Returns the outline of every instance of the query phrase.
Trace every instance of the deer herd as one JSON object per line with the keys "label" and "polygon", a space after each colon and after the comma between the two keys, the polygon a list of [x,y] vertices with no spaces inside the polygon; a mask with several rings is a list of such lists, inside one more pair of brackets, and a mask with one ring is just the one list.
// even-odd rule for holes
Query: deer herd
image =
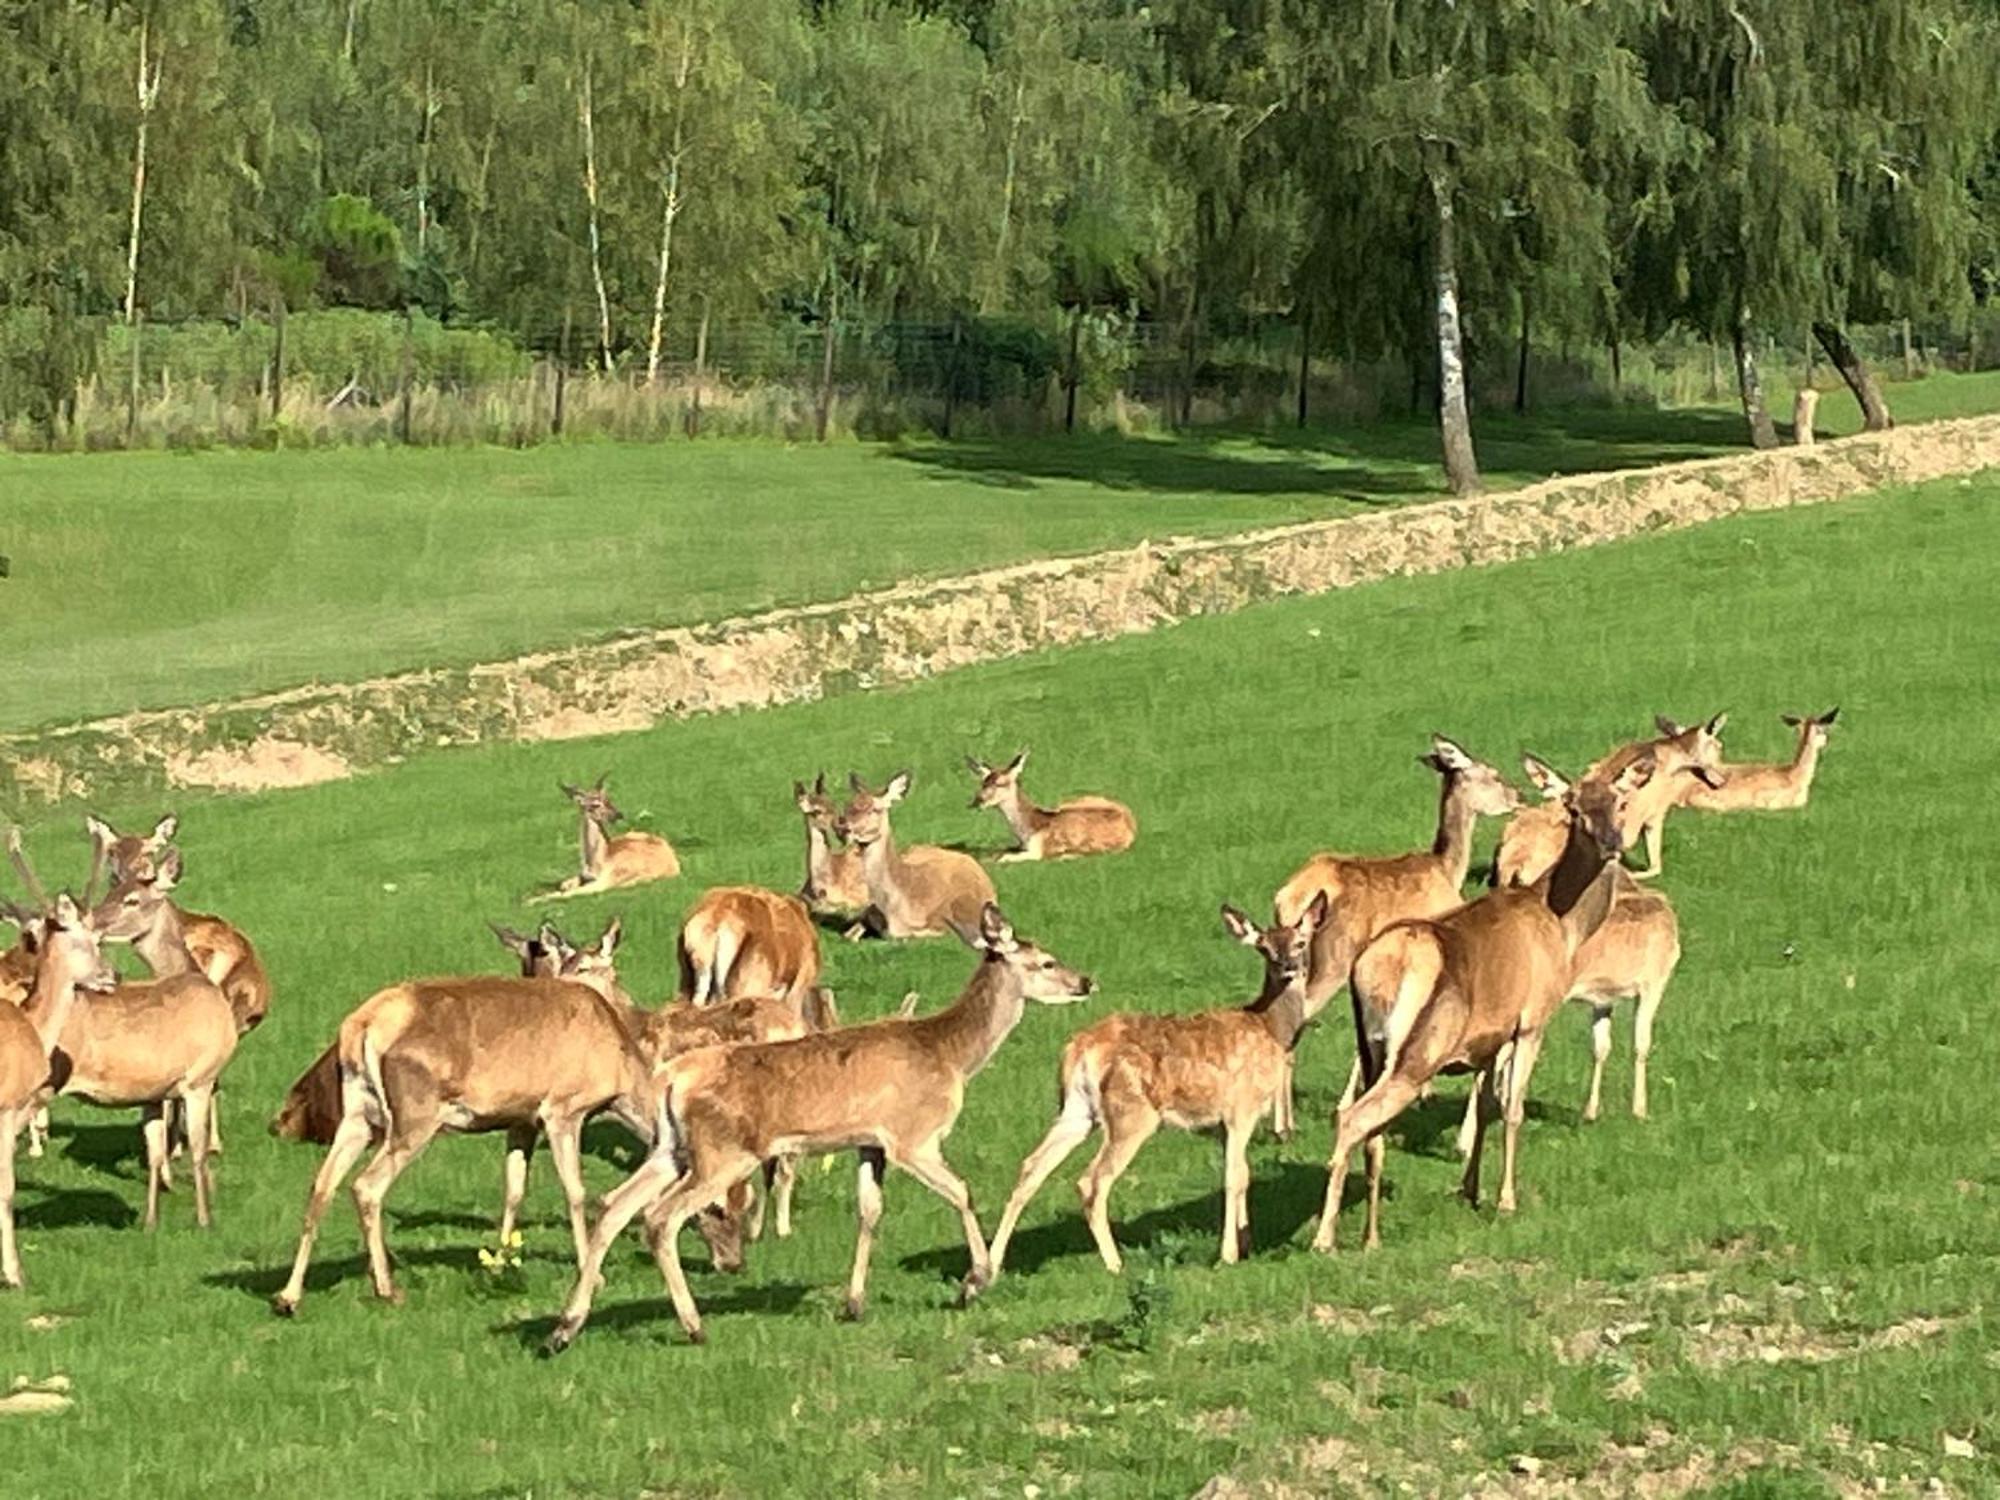
{"label": "deer herd", "polygon": [[[1200,1012],[1115,1014],[1078,1029],[1061,1054],[1056,1118],[1024,1163],[989,1245],[967,1186],[943,1153],[972,1079],[1000,1049],[1029,1006],[1084,1001],[1098,986],[1012,927],[983,863],[961,850],[896,841],[890,819],[913,785],[904,771],[877,789],[855,775],[843,805],[821,776],[792,790],[806,833],[806,874],[798,895],[744,885],[707,890],[682,921],[675,997],[641,1007],[619,983],[620,921],[580,946],[546,921],[532,934],[494,928],[517,972],[401,981],[363,999],[289,1091],[270,1127],[278,1137],[323,1145],[289,1276],[272,1306],[296,1313],[326,1207],[365,1154],[351,1189],[375,1293],[398,1300],[381,1210],[396,1180],[441,1132],[505,1135],[501,1237],[513,1235],[535,1147],[544,1142],[567,1203],[577,1282],[545,1347],[562,1350],[586,1323],[611,1247],[637,1217],[688,1337],[704,1333],[679,1255],[680,1231],[692,1222],[718,1271],[738,1269],[771,1209],[778,1237],[791,1233],[793,1187],[801,1157],[855,1152],[859,1225],[845,1308],[860,1316],[888,1167],[907,1173],[953,1206],[968,1244],[967,1301],[999,1277],[1021,1215],[1050,1175],[1093,1132],[1102,1139],[1079,1183],[1084,1221],[1107,1269],[1122,1269],[1108,1211],[1111,1190],[1161,1124],[1223,1134],[1222,1261],[1250,1253],[1248,1142],[1267,1117],[1281,1137],[1294,1132],[1293,1069],[1301,1037],[1339,991],[1347,991],[1357,1048],[1340,1104],[1315,1249],[1333,1250],[1352,1152],[1366,1151],[1366,1245],[1377,1245],[1386,1128],[1445,1073],[1473,1075],[1460,1137],[1464,1198],[1476,1204],[1488,1125],[1502,1124],[1499,1210],[1514,1210],[1520,1125],[1547,1026],[1569,999],[1590,1007],[1593,1067],[1584,1120],[1597,1118],[1617,1003],[1633,1007],[1633,1115],[1648,1114],[1647,1069],[1656,1014],[1682,950],[1674,907],[1656,885],[1669,812],[1803,807],[1836,711],[1796,719],[1797,751],[1787,764],[1729,764],[1720,757],[1724,714],[1621,746],[1572,781],[1530,755],[1523,765],[1541,800],[1530,806],[1500,772],[1439,735],[1422,759],[1440,783],[1436,834],[1427,850],[1389,856],[1315,853],[1276,891],[1268,925],[1224,905],[1225,932],[1258,955],[1263,977],[1248,1002]],[[28,904],[0,903],[17,938],[0,956],[0,1282],[22,1284],[13,1210],[17,1138],[41,1155],[48,1102],[56,1095],[141,1114],[149,1231],[184,1150],[199,1225],[214,1214],[218,1085],[238,1046],[268,1013],[272,986],[242,931],[176,904],[183,859],[170,816],[138,836],[89,818],[91,869],[80,896],[45,889],[14,830],[7,847]],[[950,1006],[844,1026],[820,972],[822,925],[856,940],[955,935],[974,952],[973,971]],[[1036,861],[1126,851],[1138,837],[1132,811],[1101,796],[1039,807],[1022,787],[1026,750],[998,768],[970,757],[975,807],[997,810],[1017,845],[1002,861]],[[581,868],[544,900],[676,877],[680,859],[657,834],[625,833],[601,777],[594,787],[563,786],[580,813]],[[581,1166],[584,1123],[601,1116],[632,1133],[644,1157],[591,1218]],[[1466,900],[1478,820],[1505,818],[1487,888]],[[123,979],[106,959],[104,944],[130,944],[151,975]]]}

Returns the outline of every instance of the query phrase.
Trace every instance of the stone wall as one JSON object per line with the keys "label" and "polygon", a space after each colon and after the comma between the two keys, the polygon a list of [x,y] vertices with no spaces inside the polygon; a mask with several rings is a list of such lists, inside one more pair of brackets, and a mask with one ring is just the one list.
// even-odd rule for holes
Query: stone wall
{"label": "stone wall", "polygon": [[419,671],[352,684],[318,685],[226,703],[130,715],[0,737],[0,799],[7,803],[169,787],[251,790],[326,780],[442,746],[506,739],[543,741],[640,729],[666,718],[795,702],[924,676],[1054,646],[1147,631],[1178,618],[1232,611],[1260,600],[1591,546],[1746,512],[1831,501],[1890,485],[1960,475],[2000,464],[2000,415],[1913,426],[1821,444],[1636,470],[1562,478],[1486,498],[1417,504],[1375,514],[1021,565],[699,626],[656,631],[468,668]]}

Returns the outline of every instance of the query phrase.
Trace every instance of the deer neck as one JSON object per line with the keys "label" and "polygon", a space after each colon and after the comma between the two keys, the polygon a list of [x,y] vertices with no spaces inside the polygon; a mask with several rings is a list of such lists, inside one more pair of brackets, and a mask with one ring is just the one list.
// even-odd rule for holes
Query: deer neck
{"label": "deer neck", "polygon": [[75,1001],[76,989],[74,979],[59,978],[54,964],[45,961],[39,968],[33,987],[23,1005],[24,1012],[36,1031],[44,1054],[53,1054]]}
{"label": "deer neck", "polygon": [[807,883],[809,887],[828,878],[831,865],[831,843],[826,832],[808,818],[805,822]]}
{"label": "deer neck", "polygon": [[982,1069],[1024,1016],[1026,1001],[1021,985],[1002,960],[986,956],[953,1006],[918,1025],[927,1025],[944,1040],[944,1055],[962,1078],[968,1078]]}
{"label": "deer neck", "polygon": [[862,846],[861,861],[863,876],[873,900],[876,892],[887,892],[900,886],[903,869],[902,861],[891,831],[885,820],[881,838]]}
{"label": "deer neck", "polygon": [[1789,778],[1794,786],[1803,791],[1809,789],[1815,773],[1821,747],[1808,726],[1802,733],[1793,761],[1787,769]]}
{"label": "deer neck", "polygon": [[595,876],[601,867],[607,851],[609,841],[604,829],[587,812],[580,814],[580,848],[582,872],[587,878]]}
{"label": "deer neck", "polygon": [[1603,923],[1610,911],[1615,893],[1615,860],[1607,860],[1593,842],[1574,827],[1555,866],[1543,877],[1542,888],[1547,907],[1558,919],[1568,951],[1573,955]]}
{"label": "deer neck", "polygon": [[172,902],[162,901],[151,925],[134,939],[133,945],[156,979],[174,978],[193,972],[197,967],[187,946],[182,915]]}
{"label": "deer neck", "polygon": [[1051,814],[1031,801],[1017,780],[1006,789],[1002,799],[997,805],[1018,843],[1025,846],[1034,834],[1042,830],[1050,820]]}
{"label": "deer neck", "polygon": [[1470,867],[1476,815],[1471,807],[1470,796],[1459,775],[1446,775],[1440,794],[1439,821],[1431,852],[1438,861],[1443,874],[1454,890],[1462,889]]}
{"label": "deer neck", "polygon": [[1262,994],[1245,1009],[1259,1018],[1274,1041],[1287,1052],[1293,1050],[1309,1018],[1306,1013],[1307,1000],[1303,979],[1275,987],[1267,981]]}

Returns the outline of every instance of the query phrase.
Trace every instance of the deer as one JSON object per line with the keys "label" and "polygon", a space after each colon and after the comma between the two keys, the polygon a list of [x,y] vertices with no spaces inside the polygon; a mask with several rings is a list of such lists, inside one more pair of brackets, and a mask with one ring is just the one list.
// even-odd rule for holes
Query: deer
{"label": "deer", "polygon": [[942,1144],[961,1111],[967,1082],[986,1065],[1023,1018],[1028,1001],[1050,1004],[1073,1002],[1095,993],[1095,982],[1018,934],[999,908],[988,901],[965,939],[979,953],[974,973],[951,1007],[919,1018],[891,1018],[786,1042],[693,1051],[669,1062],[658,1077],[656,1134],[652,1151],[634,1174],[607,1196],[575,1287],[544,1348],[551,1355],[569,1347],[587,1321],[607,1251],[635,1216],[646,1212],[648,1238],[685,1333],[694,1344],[705,1341],[703,1327],[678,1257],[678,1230],[690,1216],[727,1195],[774,1154],[855,1148],[859,1150],[858,1236],[844,1309],[849,1320],[863,1316],[869,1259],[882,1211],[881,1179],[890,1163],[915,1177],[958,1211],[972,1261],[963,1295],[974,1296],[988,1278],[988,1256],[969,1190],[943,1157]]}
{"label": "deer", "polygon": [[803,898],[753,886],[716,887],[705,892],[683,920],[677,947],[681,995],[698,1005],[745,995],[779,994],[792,1000],[801,1010],[816,985],[820,968],[818,933]]}
{"label": "deer", "polygon": [[1719,789],[1726,775],[1720,768],[1721,734],[1729,714],[1717,713],[1705,722],[1689,726],[1662,715],[1655,718],[1659,738],[1625,744],[1589,768],[1585,778],[1608,782],[1640,759],[1651,759],[1661,773],[1624,807],[1621,835],[1628,850],[1643,841],[1647,863],[1634,877],[1649,881],[1663,872],[1663,832],[1665,819],[1689,783],[1678,773],[1687,768],[1698,768],[1702,780]]}
{"label": "deer", "polygon": [[1078,1185],[1088,1224],[1107,1271],[1119,1275],[1123,1262],[1109,1224],[1109,1192],[1142,1147],[1164,1122],[1190,1131],[1222,1127],[1225,1159],[1221,1261],[1229,1265],[1250,1254],[1248,1144],[1260,1119],[1269,1111],[1285,1077],[1284,1063],[1305,1024],[1305,993],[1312,939],[1328,913],[1327,897],[1320,891],[1296,921],[1259,927],[1233,906],[1221,908],[1229,935],[1260,954],[1265,970],[1261,991],[1249,1004],[1181,1015],[1119,1014],[1075,1034],[1065,1048],[1058,1074],[1059,1115],[1039,1145],[1026,1157],[989,1249],[990,1277],[997,1280],[1020,1215],[1049,1176],[1095,1128],[1102,1131],[1103,1143]]}
{"label": "deer", "polygon": [[678,855],[668,840],[656,834],[640,831],[611,836],[609,829],[626,819],[606,793],[607,772],[590,789],[559,782],[561,790],[579,809],[580,873],[563,880],[556,888],[532,899],[539,901],[561,899],[678,877],[680,870]]}
{"label": "deer", "polygon": [[15,1154],[19,1133],[57,1081],[59,1044],[79,993],[106,994],[117,988],[118,976],[101,954],[99,938],[68,892],[62,892],[52,907],[39,915],[35,968],[22,1003],[0,1003],[0,1287],[19,1289],[24,1283],[14,1220]]}
{"label": "deer", "polygon": [[1797,745],[1790,763],[1725,763],[1716,768],[1723,779],[1720,786],[1692,783],[1684,785],[1675,805],[1707,812],[1730,812],[1746,810],[1794,810],[1807,805],[1820,756],[1839,713],[1838,706],[1816,716],[1781,714],[1781,721],[1797,733]]}
{"label": "deer", "polygon": [[906,770],[897,773],[879,793],[870,789],[857,773],[850,776],[852,796],[840,818],[840,831],[849,844],[859,850],[870,901],[860,920],[846,932],[851,941],[869,932],[884,938],[901,939],[955,932],[962,935],[977,931],[982,911],[996,899],[990,876],[977,860],[959,851],[924,845],[898,849],[890,827],[890,810],[904,799],[911,786],[911,773]]}
{"label": "deer", "polygon": [[866,909],[870,900],[859,849],[843,845],[838,831],[840,808],[827,790],[824,773],[820,772],[809,790],[801,781],[793,784],[794,800],[804,819],[807,844],[805,881],[800,893],[812,914],[852,916]]}
{"label": "deer", "polygon": [[[67,1066],[58,1092],[106,1108],[139,1107],[147,1159],[146,1231],[157,1229],[159,1197],[166,1184],[169,1105],[180,1104],[187,1116],[197,1226],[211,1227],[214,1189],[209,1167],[210,1115],[218,1079],[235,1052],[239,1034],[228,997],[199,969],[187,947],[180,913],[166,897],[179,876],[180,853],[170,848],[157,864],[138,867],[106,897],[87,919],[101,942],[130,942],[153,972],[149,980],[123,982],[108,991],[80,994],[67,1015],[58,1044]],[[48,905],[15,836],[9,850],[32,896]]]}
{"label": "deer", "polygon": [[1137,822],[1129,808],[1109,798],[1086,796],[1065,800],[1052,809],[1042,808],[1027,797],[1020,778],[1030,751],[1024,747],[1008,764],[996,768],[975,757],[966,756],[966,764],[979,783],[970,805],[973,809],[994,808],[1001,813],[1017,843],[1016,849],[1000,854],[1001,862],[1036,861],[1122,851],[1131,847],[1136,838]]}
{"label": "deer", "polygon": [[1649,757],[1631,761],[1607,779],[1587,777],[1566,795],[1570,831],[1557,865],[1532,886],[1495,889],[1440,917],[1396,922],[1377,935],[1356,959],[1349,986],[1364,1088],[1338,1109],[1326,1200],[1314,1241],[1315,1250],[1332,1252],[1349,1160],[1356,1145],[1366,1144],[1368,1177],[1367,1248],[1379,1246],[1379,1205],[1385,1129],[1440,1072],[1476,1073],[1474,1131],[1461,1184],[1462,1197],[1476,1206],[1487,1113],[1498,1091],[1504,1095],[1505,1150],[1498,1209],[1505,1214],[1516,1209],[1516,1156],[1527,1091],[1548,1021],[1565,998],[1578,951],[1603,924],[1613,903],[1612,866],[1624,848],[1621,823],[1627,802],[1655,776],[1656,761]]}
{"label": "deer", "polygon": [[[1418,761],[1441,778],[1437,832],[1428,851],[1390,856],[1314,855],[1275,893],[1274,910],[1279,924],[1295,923],[1318,894],[1327,895],[1330,915],[1316,930],[1307,995],[1306,1019],[1314,1019],[1346,981],[1355,958],[1376,934],[1397,920],[1441,915],[1463,903],[1477,819],[1504,815],[1520,807],[1520,795],[1495,768],[1474,758],[1448,738],[1433,733],[1430,752]],[[1292,1083],[1293,1056],[1287,1055],[1286,1078],[1275,1105],[1274,1127],[1282,1139],[1291,1136],[1295,1123]],[[1357,1063],[1347,1086],[1351,1095],[1359,1076]]]}
{"label": "deer", "polygon": [[1522,757],[1523,771],[1542,799],[1538,804],[1520,807],[1504,824],[1496,851],[1491,884],[1502,887],[1529,885],[1541,877],[1558,859],[1567,840],[1568,818],[1564,798],[1570,787],[1567,779],[1531,753]]}
{"label": "deer", "polygon": [[580,1258],[588,1241],[580,1151],[584,1121],[606,1111],[646,1142],[652,1139],[649,1068],[634,1035],[629,999],[617,983],[614,963],[621,925],[615,917],[598,942],[578,953],[567,977],[446,977],[394,983],[364,1000],[341,1024],[336,1045],[341,1115],[310,1192],[290,1277],[272,1300],[273,1311],[288,1318],[299,1310],[318,1226],[335,1191],[372,1141],[378,1150],[353,1183],[352,1195],[367,1250],[373,1292],[384,1301],[400,1302],[382,1229],[382,1203],[396,1180],[439,1133],[509,1132],[509,1195],[514,1194],[514,1153],[523,1162],[537,1130],[546,1135],[567,1204],[573,1243]]}

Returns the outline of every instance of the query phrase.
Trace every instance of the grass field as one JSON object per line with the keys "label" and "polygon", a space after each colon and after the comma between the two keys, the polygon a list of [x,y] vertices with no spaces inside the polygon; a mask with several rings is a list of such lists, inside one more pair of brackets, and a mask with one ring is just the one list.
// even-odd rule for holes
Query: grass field
{"label": "grass field", "polygon": [[[1258,1493],[1493,1493],[1830,1495],[1881,1476],[1894,1492],[2000,1493],[1991,1299],[2000,1262],[1994,1075],[1990,759],[2000,631],[1984,608],[2000,537],[2000,480],[1987,477],[1516,565],[1273,604],[1132,641],[988,666],[918,687],[584,744],[467,750],[310,791],[182,806],[190,906],[227,912],[258,938],[276,980],[275,1010],[227,1075],[219,1228],[198,1235],[184,1189],[155,1237],[140,1232],[136,1125],[65,1105],[51,1157],[23,1174],[27,1292],[0,1305],[0,1377],[70,1377],[74,1410],[0,1424],[9,1499],[111,1493],[359,1496],[1188,1495],[1222,1474]],[[1383,1250],[1322,1259],[1306,1250],[1350,1041],[1331,1023],[1304,1040],[1299,1140],[1254,1147],[1253,1259],[1215,1268],[1220,1150],[1169,1132],[1142,1153],[1113,1204],[1129,1271],[1111,1279],[1092,1256],[1065,1169],[1028,1214],[1006,1277],[971,1311],[950,1308],[965,1256],[951,1212],[908,1179],[891,1180],[867,1323],[834,1321],[853,1239],[851,1168],[805,1169],[795,1239],[756,1246],[746,1275],[695,1274],[711,1344],[685,1345],[636,1236],[614,1256],[597,1318],[559,1364],[532,1357],[571,1281],[558,1195],[539,1163],[520,1273],[482,1270],[501,1180],[498,1139],[444,1139],[402,1181],[389,1209],[408,1305],[371,1302],[348,1205],[336,1204],[300,1320],[269,1316],[318,1153],[270,1141],[260,1123],[348,1006],[392,978],[498,965],[484,925],[567,865],[572,827],[553,780],[609,768],[626,807],[683,844],[685,879],[569,911],[579,929],[624,912],[635,994],[667,990],[677,913],[705,882],[797,882],[800,838],[786,789],[814,769],[917,772],[902,836],[995,843],[1000,825],[968,810],[960,754],[1036,746],[1031,792],[1111,791],[1136,807],[1143,834],[1129,856],[997,874],[1019,928],[1101,980],[1091,1006],[1034,1011],[972,1088],[949,1150],[989,1225],[1052,1110],[1054,1064],[1068,1031],[1116,1008],[1188,1009],[1247,997],[1255,964],[1220,932],[1217,903],[1256,905],[1315,847],[1406,848],[1429,840],[1435,782],[1414,761],[1434,727],[1508,766],[1521,746],[1572,767],[1651,718],[1728,710],[1738,757],[1785,750],[1779,710],[1844,709],[1809,811],[1671,825],[1665,885],[1681,910],[1686,955],[1662,1016],[1649,1124],[1624,1116],[1630,1048],[1623,1018],[1603,1124],[1577,1123],[1589,1052],[1582,1014],[1561,1017],[1537,1075],[1516,1217],[1468,1211],[1451,1196],[1457,1091],[1406,1118],[1391,1141]],[[830,947],[831,979],[851,1017],[885,1012],[912,986],[941,1005],[970,968],[953,943]],[[30,830],[44,873],[81,879],[84,845],[68,812]],[[587,1168],[599,1191],[627,1149],[607,1130]]]}
{"label": "grass field", "polygon": [[[761,442],[463,450],[0,457],[0,551],[12,556],[12,576],[0,591],[8,622],[8,670],[0,676],[0,731],[417,667],[488,659],[612,634],[839,596],[862,587],[1181,533],[1214,533],[1427,498],[1442,488],[1433,426],[1410,420],[1353,430],[881,446],[792,447]],[[1742,420],[1730,411],[1622,408],[1482,419],[1478,432],[1488,483],[1500,488],[1563,472],[1647,464],[1720,452],[1742,444]],[[1904,420],[2000,408],[2000,375],[1932,378],[1893,391]],[[1857,423],[1844,392],[1822,408],[1827,431],[1851,430]]]}

